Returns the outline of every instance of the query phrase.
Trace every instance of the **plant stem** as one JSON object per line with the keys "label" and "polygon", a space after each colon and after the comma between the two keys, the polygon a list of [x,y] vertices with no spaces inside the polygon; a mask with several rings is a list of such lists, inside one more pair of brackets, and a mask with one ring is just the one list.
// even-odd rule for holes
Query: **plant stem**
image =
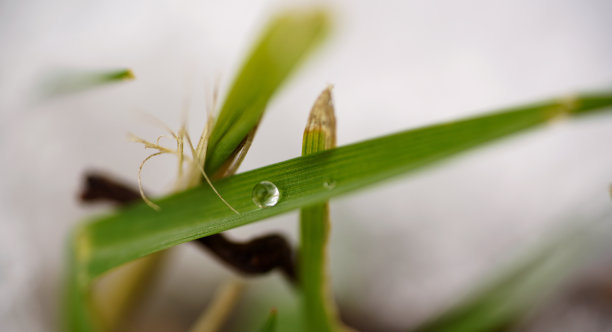
{"label": "plant stem", "polygon": [[[334,331],[336,324],[336,309],[330,288],[327,267],[327,246],[330,228],[329,207],[328,201],[301,209],[300,220],[300,233],[299,274],[302,296],[302,304],[304,313],[306,331]],[[302,154],[306,155],[334,148],[336,140],[336,124],[331,93],[331,87],[327,87],[320,95],[312,108],[304,134]]]}

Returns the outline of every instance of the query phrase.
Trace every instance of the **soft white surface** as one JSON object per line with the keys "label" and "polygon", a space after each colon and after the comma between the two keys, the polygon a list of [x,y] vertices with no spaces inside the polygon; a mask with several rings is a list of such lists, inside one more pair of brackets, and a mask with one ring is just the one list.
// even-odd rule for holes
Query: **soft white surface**
{"label": "soft white surface", "polygon": [[[0,323],[4,331],[45,331],[56,323],[63,240],[71,226],[100,209],[80,208],[75,199],[84,169],[103,169],[135,182],[137,166],[146,154],[140,145],[126,142],[127,131],[152,139],[162,131],[149,125],[138,112],[150,113],[177,128],[184,99],[191,96],[190,126],[196,136],[203,126],[206,96],[218,78],[223,92],[262,23],[285,1],[6,1],[0,2],[0,282]],[[328,82],[335,85],[339,145],[400,130],[575,91],[612,86],[612,2],[606,0],[486,1],[328,1],[337,16],[336,33],[321,51],[298,72],[272,102],[242,169],[251,169],[299,155],[302,131],[312,101]],[[548,127],[465,155],[431,171],[333,201],[332,269],[340,300],[389,323],[389,327],[402,327],[432,312],[481,278],[493,266],[573,216],[609,208],[607,187],[612,181],[612,118],[608,115]],[[55,66],[98,69],[132,67],[137,80],[55,100],[36,101],[35,90],[43,72]],[[174,175],[174,160],[168,158],[150,163],[143,174],[146,187],[159,194],[169,191]],[[231,232],[239,237],[269,229],[282,229],[294,233],[296,214],[291,214]],[[214,268],[206,280],[223,277],[223,270]],[[190,270],[188,260],[181,267]]]}

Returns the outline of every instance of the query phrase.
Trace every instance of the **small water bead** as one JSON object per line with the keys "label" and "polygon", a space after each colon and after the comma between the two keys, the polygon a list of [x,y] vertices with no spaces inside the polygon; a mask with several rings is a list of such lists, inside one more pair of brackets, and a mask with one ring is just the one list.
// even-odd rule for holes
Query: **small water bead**
{"label": "small water bead", "polygon": [[336,181],[333,179],[327,179],[323,184],[324,187],[329,190],[333,190],[336,186]]}
{"label": "small water bead", "polygon": [[269,181],[262,181],[254,186],[252,193],[252,200],[258,207],[262,208],[274,206],[277,204],[280,198],[280,194],[279,190],[275,184]]}

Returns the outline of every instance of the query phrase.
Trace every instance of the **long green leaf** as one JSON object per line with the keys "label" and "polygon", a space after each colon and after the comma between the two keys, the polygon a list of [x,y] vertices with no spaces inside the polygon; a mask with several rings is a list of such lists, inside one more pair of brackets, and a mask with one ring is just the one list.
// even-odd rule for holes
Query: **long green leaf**
{"label": "long green leaf", "polygon": [[254,48],[232,86],[223,105],[211,134],[207,150],[206,171],[211,174],[223,164],[232,154],[248,134],[258,123],[268,102],[284,81],[313,48],[326,36],[330,26],[329,17],[325,11],[315,9],[286,12],[278,16],[271,22]]}
{"label": "long green leaf", "polygon": [[[612,105],[612,94],[582,96],[571,103],[564,101],[552,101],[448,123],[407,131],[289,160],[220,180],[215,184],[218,191],[241,213],[237,216],[223,204],[208,186],[202,186],[158,200],[161,211],[155,211],[143,204],[134,206],[95,220],[82,227],[73,240],[77,247],[79,264],[87,278],[94,278],[114,267],[142,256],[182,243],[296,209],[322,202],[398,175],[418,170],[462,152],[495,140],[548,122],[559,117],[599,110],[603,107]],[[273,182],[279,188],[281,197],[277,205],[261,209],[252,202],[251,193],[254,186],[264,180]],[[323,184],[332,180],[336,185],[331,189]]]}

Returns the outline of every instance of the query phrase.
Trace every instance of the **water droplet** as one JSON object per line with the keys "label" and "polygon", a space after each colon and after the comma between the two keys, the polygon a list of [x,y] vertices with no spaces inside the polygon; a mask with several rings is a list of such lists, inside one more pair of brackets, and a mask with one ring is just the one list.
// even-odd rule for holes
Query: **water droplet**
{"label": "water droplet", "polygon": [[255,185],[252,192],[252,200],[258,207],[262,208],[274,206],[278,203],[280,196],[279,190],[275,184],[269,181],[262,181]]}
{"label": "water droplet", "polygon": [[323,185],[326,189],[331,190],[335,188],[336,186],[336,181],[333,179],[327,179],[323,184]]}

